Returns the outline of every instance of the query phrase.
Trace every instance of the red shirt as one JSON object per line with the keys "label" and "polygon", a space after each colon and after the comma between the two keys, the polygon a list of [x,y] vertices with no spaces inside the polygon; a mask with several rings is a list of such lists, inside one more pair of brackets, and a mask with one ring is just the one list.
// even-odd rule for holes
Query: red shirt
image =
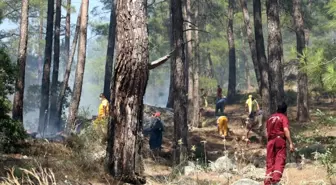
{"label": "red shirt", "polygon": [[284,128],[289,128],[289,122],[287,116],[281,113],[276,113],[272,115],[271,116],[267,121],[266,125],[267,131],[267,136],[269,140],[273,139],[278,136],[285,137],[284,130]]}
{"label": "red shirt", "polygon": [[219,88],[217,90],[217,97],[221,98],[222,96],[222,90],[223,89]]}

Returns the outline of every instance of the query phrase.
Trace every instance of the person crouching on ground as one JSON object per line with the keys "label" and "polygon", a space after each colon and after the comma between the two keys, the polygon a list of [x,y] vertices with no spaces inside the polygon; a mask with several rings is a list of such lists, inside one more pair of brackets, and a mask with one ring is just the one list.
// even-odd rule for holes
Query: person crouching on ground
{"label": "person crouching on ground", "polygon": [[289,128],[289,123],[288,119],[286,115],[287,109],[287,105],[283,102],[282,104],[278,105],[277,109],[277,113],[270,116],[266,123],[267,138],[268,140],[267,145],[266,168],[266,178],[263,185],[276,185],[280,182],[285,167],[286,157],[286,140],[290,141],[289,142],[290,151],[292,152],[294,151],[294,147],[293,143],[291,139]]}
{"label": "person crouching on ground", "polygon": [[228,118],[225,116],[220,116],[217,120],[217,125],[219,134],[222,136],[226,137],[228,132]]}
{"label": "person crouching on ground", "polygon": [[145,133],[149,133],[150,137],[149,141],[150,149],[160,151],[162,147],[161,148],[162,143],[162,139],[163,135],[162,133],[164,130],[163,122],[161,121],[160,116],[160,112],[156,112],[156,113],[152,115],[152,120],[150,125],[149,128],[145,129],[144,131]]}

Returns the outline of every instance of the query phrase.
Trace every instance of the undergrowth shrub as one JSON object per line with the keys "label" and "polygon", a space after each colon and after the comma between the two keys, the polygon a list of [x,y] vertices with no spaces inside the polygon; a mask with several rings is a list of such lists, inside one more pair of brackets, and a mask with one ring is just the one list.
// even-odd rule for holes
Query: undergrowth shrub
{"label": "undergrowth shrub", "polygon": [[10,111],[12,107],[10,100],[8,99],[8,95],[14,93],[14,85],[17,74],[17,70],[15,65],[11,62],[9,57],[4,49],[0,48],[0,152],[8,152],[12,151],[17,148],[16,145],[19,141],[24,139],[26,135],[22,123],[12,120],[9,116]]}
{"label": "undergrowth shrub", "polygon": [[[34,168],[29,170],[21,168],[19,169],[13,168],[8,170],[7,177],[3,178],[3,182],[0,182],[0,185],[20,185],[24,184],[29,185],[56,185],[56,179],[54,174],[52,170],[51,169],[43,168],[40,166],[36,169]],[[21,175],[17,177],[17,170],[19,170]]]}
{"label": "undergrowth shrub", "polygon": [[5,119],[4,118],[0,120],[0,152],[2,151],[7,153],[8,152],[15,152],[18,147],[18,143],[26,138],[27,136],[22,124],[9,118]]}

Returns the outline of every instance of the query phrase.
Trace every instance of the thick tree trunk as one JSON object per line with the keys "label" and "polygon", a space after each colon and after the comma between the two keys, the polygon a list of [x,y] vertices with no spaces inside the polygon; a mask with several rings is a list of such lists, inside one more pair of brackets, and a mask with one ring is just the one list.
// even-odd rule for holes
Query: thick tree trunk
{"label": "thick tree trunk", "polygon": [[15,91],[13,106],[12,113],[12,118],[19,121],[23,123],[23,102],[24,94],[25,78],[25,74],[26,58],[27,54],[28,32],[28,14],[29,4],[28,0],[22,0],[21,14],[20,33],[19,51],[19,55],[17,61],[17,66],[19,67],[19,71],[18,76],[16,80]]}
{"label": "thick tree trunk", "polygon": [[228,9],[228,26],[227,33],[229,49],[229,77],[228,88],[228,92],[227,96],[229,101],[232,102],[236,93],[236,56],[234,38],[233,26],[234,10],[234,0],[229,0]]}
{"label": "thick tree trunk", "polygon": [[[256,45],[253,35],[252,27],[251,27],[249,14],[246,0],[240,0],[240,3],[242,8],[244,21],[249,44],[251,55],[252,60],[254,67],[256,77],[259,89],[260,93],[261,91],[261,79],[260,71],[258,65],[258,61]],[[248,67],[247,65],[246,67]]]}
{"label": "thick tree trunk", "polygon": [[308,95],[308,78],[307,73],[301,70],[301,68],[305,66],[306,62],[304,58],[302,58],[303,56],[303,52],[305,48],[306,44],[304,25],[304,22],[301,10],[301,0],[293,0],[293,16],[296,34],[297,42],[297,49],[298,57],[300,61],[300,65],[299,69],[297,87],[298,91],[297,98],[297,120],[301,122],[305,122],[309,120],[310,118],[309,114]]}
{"label": "thick tree trunk", "polygon": [[76,47],[78,39],[80,27],[81,13],[81,8],[78,16],[76,25],[75,34],[73,40],[69,57],[67,61],[66,69],[64,74],[63,83],[59,93],[57,104],[57,116],[55,122],[58,128],[60,128],[60,122],[62,114],[62,107],[65,97],[65,93],[68,86],[69,77],[70,77],[71,68],[73,61],[76,49]]}
{"label": "thick tree trunk", "polygon": [[194,125],[193,104],[195,103],[194,98],[194,75],[193,77],[194,70],[193,72],[195,60],[193,57],[192,37],[192,32],[194,32],[190,29],[192,28],[191,23],[191,0],[185,0],[187,1],[183,4],[184,14],[184,18],[186,21],[184,24],[184,30],[189,30],[187,31],[186,32],[186,66],[188,70],[187,80],[188,96],[188,125],[191,129]]}
{"label": "thick tree trunk", "polygon": [[146,1],[142,0],[119,0],[116,7],[116,22],[117,48],[115,70],[115,74],[113,74],[113,82],[111,86],[111,119],[109,125],[109,136],[107,150],[107,167],[111,175],[115,178],[131,184],[145,184],[146,180],[142,177],[143,167],[142,159],[141,155],[143,138],[142,134],[143,122],[143,98],[147,84],[149,72],[148,65],[148,60],[149,56],[148,47],[147,17],[146,12]]}
{"label": "thick tree trunk", "polygon": [[198,22],[199,16],[199,2],[197,2],[195,10],[195,22],[197,26],[195,30],[195,58],[193,68],[193,77],[194,81],[193,88],[194,86],[193,93],[193,100],[192,98],[193,104],[193,117],[194,123],[193,121],[193,126],[201,128],[203,126],[202,125],[199,119],[200,100],[199,91],[199,74],[200,58],[199,39],[199,30],[198,32],[199,24],[199,20]]}
{"label": "thick tree trunk", "polygon": [[186,162],[187,158],[187,151],[188,147],[187,137],[188,133],[187,112],[187,97],[186,76],[185,72],[186,63],[184,54],[183,31],[182,0],[171,0],[172,31],[173,42],[176,49],[174,54],[172,58],[174,69],[173,73],[174,77],[174,107],[174,140],[173,149],[174,147],[173,156],[173,160],[175,165]]}
{"label": "thick tree trunk", "polygon": [[261,77],[260,80],[260,90],[262,98],[262,108],[264,112],[265,117],[269,117],[267,116],[270,115],[270,96],[269,75],[269,64],[266,57],[265,50],[263,31],[262,24],[261,4],[260,0],[253,0],[253,7],[255,36],[256,48],[258,63],[258,65]]}
{"label": "thick tree trunk", "polygon": [[271,99],[271,113],[275,112],[278,104],[284,101],[284,92],[283,69],[283,54],[282,37],[281,32],[279,15],[280,11],[280,7],[278,1],[279,0],[266,0],[267,13],[268,35],[268,48],[269,78],[269,82],[271,91],[270,95]]}
{"label": "thick tree trunk", "polygon": [[49,104],[49,97],[50,75],[50,71],[52,54],[53,34],[54,4],[54,0],[48,0],[47,22],[46,39],[44,59],[43,74],[42,78],[41,93],[40,107],[38,132],[42,132],[45,128],[47,123],[46,124],[47,119]]}
{"label": "thick tree trunk", "polygon": [[[174,80],[174,73],[173,73],[175,69],[174,70],[173,60],[174,59],[170,58],[170,78],[169,93],[166,107],[169,108],[173,108],[174,104],[174,84],[173,86]],[[172,16],[170,13],[170,22],[168,30],[169,30],[169,38],[171,51],[173,48],[175,53],[176,49],[177,48],[174,49],[174,46],[173,36],[172,25]],[[173,56],[174,54],[173,52]]]}
{"label": "thick tree trunk", "polygon": [[66,23],[65,40],[65,55],[66,61],[69,61],[70,53],[70,40],[71,30],[70,32],[71,26],[71,0],[67,0],[67,4],[66,11],[67,9],[66,16]]}
{"label": "thick tree trunk", "polygon": [[71,102],[69,109],[69,114],[67,122],[67,126],[66,128],[68,133],[70,132],[74,123],[75,122],[79,107],[82,90],[84,72],[85,68],[86,54],[87,31],[88,16],[89,0],[82,0],[81,12],[80,31],[78,51],[78,59],[76,72],[75,76],[75,80]]}
{"label": "thick tree trunk", "polygon": [[54,50],[54,55],[53,60],[54,58],[53,67],[53,71],[51,89],[50,107],[49,116],[49,126],[51,130],[49,131],[56,131],[56,132],[61,128],[57,128],[55,122],[57,119],[57,113],[56,115],[57,109],[57,93],[58,87],[57,89],[58,83],[59,68],[60,56],[60,36],[61,16],[61,0],[56,0],[56,14],[55,21]]}
{"label": "thick tree trunk", "polygon": [[111,98],[111,92],[110,90],[112,77],[113,69],[114,50],[115,46],[115,33],[116,21],[116,17],[115,10],[116,0],[113,0],[112,3],[111,11],[110,16],[110,22],[109,29],[108,44],[107,53],[105,67],[104,86],[103,94],[108,98],[109,101]]}

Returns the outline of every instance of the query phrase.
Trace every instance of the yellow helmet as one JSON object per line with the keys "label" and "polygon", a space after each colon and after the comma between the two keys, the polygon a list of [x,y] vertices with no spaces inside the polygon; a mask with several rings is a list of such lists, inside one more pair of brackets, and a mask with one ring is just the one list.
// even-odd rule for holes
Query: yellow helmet
{"label": "yellow helmet", "polygon": [[247,96],[250,98],[252,98],[252,95]]}

